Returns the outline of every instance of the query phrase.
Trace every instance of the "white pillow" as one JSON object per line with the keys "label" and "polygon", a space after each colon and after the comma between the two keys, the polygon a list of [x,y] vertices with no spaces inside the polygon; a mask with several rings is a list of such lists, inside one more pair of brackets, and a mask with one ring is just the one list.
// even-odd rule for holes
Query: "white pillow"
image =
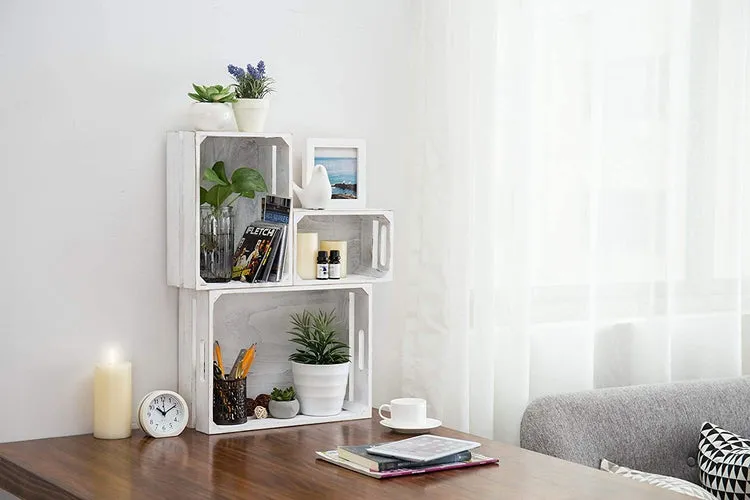
{"label": "white pillow", "polygon": [[704,500],[717,500],[715,496],[699,486],[686,480],[669,476],[644,472],[617,465],[602,458],[600,469],[612,473],[679,493],[696,498]]}

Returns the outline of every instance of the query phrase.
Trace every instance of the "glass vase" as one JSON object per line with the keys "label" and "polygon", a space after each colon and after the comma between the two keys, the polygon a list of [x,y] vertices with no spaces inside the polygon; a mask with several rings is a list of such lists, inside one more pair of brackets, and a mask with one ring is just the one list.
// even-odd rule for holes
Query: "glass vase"
{"label": "glass vase", "polygon": [[204,205],[201,209],[200,228],[200,276],[206,283],[230,282],[231,278],[234,248],[234,215],[231,207],[224,207],[216,208]]}

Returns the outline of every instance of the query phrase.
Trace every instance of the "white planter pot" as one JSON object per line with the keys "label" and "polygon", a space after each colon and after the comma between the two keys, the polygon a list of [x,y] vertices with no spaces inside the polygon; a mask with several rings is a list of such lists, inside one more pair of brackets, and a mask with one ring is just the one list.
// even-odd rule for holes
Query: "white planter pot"
{"label": "white planter pot", "polygon": [[269,403],[268,411],[272,417],[284,419],[292,418],[299,413],[300,406],[298,400],[295,399],[290,401],[280,401],[270,400]]}
{"label": "white planter pot", "polygon": [[217,103],[195,102],[191,104],[190,114],[191,122],[195,130],[208,131],[237,131],[237,125],[235,119],[234,112],[231,103]]}
{"label": "white planter pot", "polygon": [[270,100],[266,99],[238,99],[233,105],[234,111],[238,126],[240,131],[245,132],[254,132],[258,133],[264,131],[265,123],[270,104]]}
{"label": "white planter pot", "polygon": [[341,412],[345,395],[350,366],[350,362],[333,365],[309,365],[292,362],[292,371],[295,390],[300,404],[300,412],[305,415],[314,416],[326,416],[335,415]]}

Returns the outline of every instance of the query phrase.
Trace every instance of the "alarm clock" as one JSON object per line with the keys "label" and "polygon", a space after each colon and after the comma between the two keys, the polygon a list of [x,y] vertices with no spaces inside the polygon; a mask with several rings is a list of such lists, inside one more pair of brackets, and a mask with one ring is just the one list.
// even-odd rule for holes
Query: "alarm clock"
{"label": "alarm clock", "polygon": [[148,435],[155,438],[171,437],[179,435],[187,426],[189,416],[187,402],[176,392],[165,390],[158,390],[148,393],[141,401],[137,409],[139,427]]}

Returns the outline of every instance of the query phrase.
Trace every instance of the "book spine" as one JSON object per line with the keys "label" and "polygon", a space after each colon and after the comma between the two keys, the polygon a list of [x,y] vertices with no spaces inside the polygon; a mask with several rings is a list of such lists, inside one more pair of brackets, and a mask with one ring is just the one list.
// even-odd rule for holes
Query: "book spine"
{"label": "book spine", "polygon": [[436,460],[428,462],[398,461],[398,462],[381,463],[378,471],[383,472],[400,469],[421,468],[431,467],[433,466],[470,461],[472,457],[471,451],[465,451]]}

